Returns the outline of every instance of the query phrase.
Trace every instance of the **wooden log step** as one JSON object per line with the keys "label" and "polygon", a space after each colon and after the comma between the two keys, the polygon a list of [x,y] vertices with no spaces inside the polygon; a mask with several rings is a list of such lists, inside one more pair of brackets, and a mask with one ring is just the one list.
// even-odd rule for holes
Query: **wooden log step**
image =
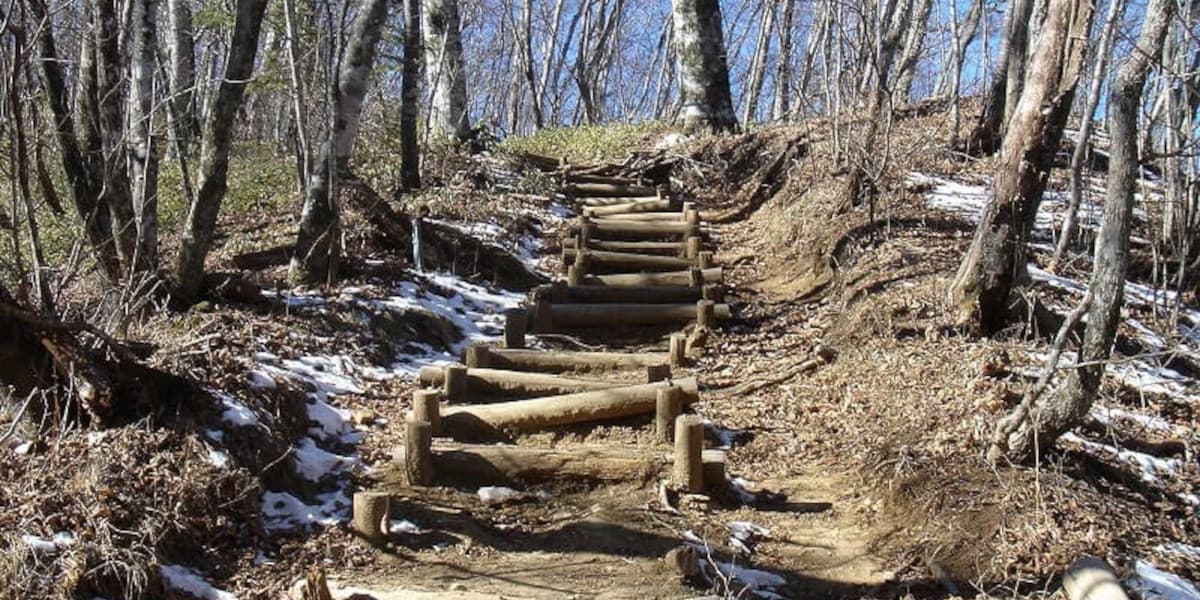
{"label": "wooden log step", "polygon": [[660,286],[618,287],[611,286],[591,285],[570,286],[559,283],[538,286],[533,293],[533,298],[559,304],[574,303],[626,303],[649,304],[672,304],[694,302],[701,299],[719,300],[723,295],[723,291],[719,285],[711,284],[702,287]]}
{"label": "wooden log step", "polygon": [[606,215],[584,215],[591,218],[606,219],[619,219],[629,221],[658,222],[663,221],[681,221],[685,220],[685,214],[681,212],[667,211],[645,211],[643,212],[629,212]]}
{"label": "wooden log step", "polygon": [[[464,444],[438,440],[431,447],[433,469],[438,483],[467,485],[476,488],[483,485],[514,485],[520,487],[551,482],[568,483],[647,483],[661,478],[672,471],[674,457],[664,449],[633,446],[599,445],[574,446],[567,448],[536,448],[490,444]],[[707,450],[702,453],[704,486],[714,492],[727,487],[724,450]],[[393,453],[393,462],[402,469],[407,457],[404,448],[399,446]]]}
{"label": "wooden log step", "polygon": [[526,432],[577,424],[601,422],[655,413],[658,390],[673,386],[679,388],[684,408],[698,400],[698,385],[694,376],[665,381],[553,396],[480,405],[446,407],[442,412],[442,428],[445,434],[456,439],[491,438],[508,431]]}
{"label": "wooden log step", "polygon": [[[621,239],[628,238],[641,239],[663,237],[683,238],[700,235],[705,232],[699,225],[685,221],[653,221],[645,222],[641,221],[603,218],[592,220],[588,238],[596,238],[607,239],[616,238]],[[575,224],[570,227],[569,232],[571,236],[579,236],[581,229],[579,225]]]}
{"label": "wooden log step", "polygon": [[683,270],[697,265],[696,260],[670,256],[599,250],[581,250],[570,248],[564,248],[562,254],[563,265],[573,265],[580,259],[578,255],[582,254],[589,273],[601,273],[635,271],[657,272]]}
{"label": "wooden log step", "polygon": [[[589,240],[588,244],[589,249],[608,251],[671,256],[681,256],[687,251],[686,243],[670,241],[666,242],[648,241]],[[573,237],[562,238],[562,245],[564,249],[576,249],[578,245],[578,239]]]}
{"label": "wooden log step", "polygon": [[687,286],[698,287],[705,284],[718,284],[723,282],[723,270],[720,266],[711,268],[657,273],[632,273],[600,275],[584,277],[582,283],[586,285],[598,285],[618,287],[671,286]]}
{"label": "wooden log step", "polygon": [[613,183],[597,183],[581,182],[567,185],[563,187],[563,192],[570,197],[644,197],[650,196],[657,197],[657,191],[654,187]]}
{"label": "wooden log step", "polygon": [[[547,374],[486,368],[467,368],[467,382],[468,402],[481,395],[518,396],[528,395],[537,396],[562,395],[581,392],[602,390],[629,385],[629,383],[595,379],[571,378]],[[425,366],[420,369],[418,376],[420,384],[429,387],[440,387],[444,385],[445,377],[445,369],[437,366]]]}
{"label": "wooden log step", "polygon": [[593,207],[608,206],[628,204],[632,202],[641,202],[661,199],[656,195],[649,195],[647,196],[627,196],[605,197],[596,196],[592,197],[574,198],[575,203],[583,207]]}
{"label": "wooden log step", "polygon": [[582,215],[590,217],[599,217],[617,215],[624,215],[640,213],[651,213],[661,211],[671,211],[680,208],[680,203],[667,198],[657,199],[639,200],[632,202],[602,206],[585,206],[582,210]]}
{"label": "wooden log step", "polygon": [[650,366],[665,364],[680,366],[677,360],[673,361],[669,353],[579,352],[489,348],[488,356],[489,368],[510,370],[551,372],[578,371],[595,371],[629,369],[643,369]]}
{"label": "wooden log step", "polygon": [[609,175],[600,175],[587,173],[573,172],[569,170],[563,173],[563,180],[572,184],[604,184],[628,187],[646,187],[643,183],[634,178]]}
{"label": "wooden log step", "polygon": [[[533,320],[535,333],[546,333],[565,328],[580,328],[682,324],[698,320],[698,304],[645,304],[623,303],[597,304],[565,304],[539,303]],[[713,317],[718,320],[728,320],[732,315],[728,303],[713,306]]]}

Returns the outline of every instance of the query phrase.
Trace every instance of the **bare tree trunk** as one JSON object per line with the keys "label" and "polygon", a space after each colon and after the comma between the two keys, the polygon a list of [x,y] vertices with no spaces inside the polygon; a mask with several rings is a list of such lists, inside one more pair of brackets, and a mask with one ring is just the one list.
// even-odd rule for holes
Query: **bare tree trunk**
{"label": "bare tree trunk", "polygon": [[1031,62],[1029,76],[1003,141],[994,176],[994,196],[985,209],[971,245],[950,288],[950,296],[962,322],[971,324],[985,334],[995,333],[1007,323],[1012,290],[1026,276],[1026,245],[1071,105],[1082,64],[1092,14],[1090,0],[1051,0],[1041,39]]}
{"label": "bare tree trunk", "polygon": [[[1151,0],[1145,11],[1145,19],[1134,50],[1128,54],[1118,73],[1107,106],[1112,129],[1109,171],[1102,221],[1095,248],[1095,259],[1089,289],[1094,298],[1089,311],[1077,368],[1070,370],[1065,386],[1057,393],[1034,405],[1029,415],[1012,414],[999,422],[990,455],[994,460],[1005,454],[1016,463],[1031,459],[1039,445],[1052,445],[1059,435],[1082,422],[1094,402],[1120,319],[1129,258],[1129,242],[1135,188],[1138,177],[1137,121],[1147,74],[1162,52],[1163,40],[1176,7],[1174,0]],[[1044,35],[1053,35],[1050,26],[1056,3],[1052,0]]]}
{"label": "bare tree trunk", "polygon": [[421,31],[425,41],[426,78],[431,98],[429,109],[429,134],[434,138],[464,141],[470,137],[470,125],[466,97],[466,79],[463,61],[458,0],[424,0]]}
{"label": "bare tree trunk", "polygon": [[1019,90],[1016,83],[1010,86],[1009,81],[1011,75],[1024,72],[1025,46],[1028,40],[1028,22],[1031,17],[1033,0],[1011,0],[1006,12],[997,64],[984,109],[968,141],[968,152],[983,155],[995,152],[1004,136],[1006,118],[1014,109],[1007,105],[1010,90]]}
{"label": "bare tree trunk", "polygon": [[188,0],[168,0],[168,10],[171,26],[170,43],[169,47],[171,66],[169,70],[174,119],[178,124],[174,133],[180,137],[179,146],[186,148],[190,147],[192,142],[200,133],[195,94],[196,81],[195,76],[195,42],[193,37],[192,12]]}
{"label": "bare tree trunk", "polygon": [[674,38],[680,84],[681,120],[686,131],[705,129],[714,132],[732,132],[739,128],[732,104],[719,0],[673,0],[674,22]]}
{"label": "bare tree trunk", "polygon": [[310,170],[311,152],[308,136],[308,127],[307,112],[304,105],[306,96],[303,80],[300,76],[298,51],[299,37],[294,0],[283,0],[283,9],[286,31],[286,45],[292,110],[295,118],[295,151],[298,181],[300,189],[304,189]]}
{"label": "bare tree trunk", "polygon": [[[29,0],[27,5],[34,21],[38,22],[41,71],[55,125],[55,134],[58,141],[61,165],[71,187],[73,203],[84,225],[84,230],[95,254],[101,271],[110,283],[117,283],[124,276],[111,233],[111,218],[108,207],[98,199],[102,182],[95,163],[92,149],[87,146],[81,148],[80,141],[76,136],[76,113],[83,121],[91,121],[91,116],[82,112],[72,112],[65,76],[53,34],[53,27],[44,0]],[[81,78],[88,76],[89,53],[84,53],[87,60],[80,63]],[[84,43],[84,49],[90,48],[90,44]],[[82,100],[86,94],[77,94]]]}
{"label": "bare tree trunk", "polygon": [[778,29],[778,40],[779,46],[773,92],[771,118],[774,121],[781,121],[786,119],[791,109],[792,64],[793,40],[793,24],[795,0],[782,0],[782,12]]}
{"label": "bare tree trunk", "polygon": [[339,236],[338,180],[348,167],[374,62],[375,50],[387,16],[388,0],[362,0],[345,50],[335,96],[333,129],[310,176],[300,223],[295,252],[290,264],[289,277],[294,283],[317,284],[335,279],[339,255]]}
{"label": "bare tree trunk", "polygon": [[875,74],[874,85],[869,103],[867,123],[862,140],[862,151],[850,170],[847,180],[845,195],[848,204],[857,205],[867,199],[872,210],[871,219],[874,219],[874,199],[877,191],[875,181],[887,156],[877,161],[874,157],[879,154],[876,144],[880,122],[884,118],[883,111],[886,105],[890,114],[891,107],[889,101],[892,91],[889,85],[889,76],[902,34],[907,28],[912,6],[912,0],[888,0],[883,7],[883,12],[877,16],[878,32],[872,67]]}
{"label": "bare tree trunk", "polygon": [[99,159],[104,174],[100,197],[109,207],[112,218],[112,233],[123,269],[127,274],[136,263],[137,243],[137,229],[127,168],[124,119],[124,96],[122,86],[125,72],[119,42],[120,28],[115,0],[99,0],[92,6],[93,22],[93,58],[96,75],[95,97],[94,101],[98,116],[101,152]]}
{"label": "bare tree trunk", "polygon": [[420,74],[422,57],[420,0],[404,0],[404,52],[402,80],[402,100],[400,129],[401,143],[401,182],[403,190],[408,191],[420,189],[420,155],[417,132],[419,109]]}
{"label": "bare tree trunk", "polygon": [[[962,70],[964,59],[964,48],[957,11],[957,6],[948,6],[951,22],[951,41],[952,45],[950,58],[951,66],[949,70],[950,76],[950,97],[951,129],[949,141],[949,145],[952,149],[957,146],[960,129],[960,90]],[[981,7],[982,1],[972,4],[971,11],[975,11],[977,7]]]}
{"label": "bare tree trunk", "polygon": [[233,119],[242,103],[245,87],[252,73],[258,49],[258,39],[267,0],[238,0],[232,37],[225,61],[225,71],[216,95],[216,100],[206,119],[202,144],[199,186],[195,200],[191,204],[185,224],[175,271],[175,279],[177,302],[192,304],[200,291],[204,273],[204,263],[211,246],[217,217],[226,192],[229,154],[233,139]]}
{"label": "bare tree trunk", "polygon": [[540,129],[545,126],[541,103],[541,95],[535,70],[534,58],[532,42],[532,17],[533,5],[532,0],[523,0],[519,30],[519,40],[521,56],[521,65],[523,73],[530,91],[530,104],[533,114],[535,128]]}
{"label": "bare tree trunk", "polygon": [[1123,11],[1124,0],[1110,0],[1092,72],[1092,79],[1081,117],[1081,124],[1070,163],[1070,202],[1049,268],[1054,270],[1063,257],[1075,234],[1077,214],[1082,200],[1082,180],[1083,164],[1088,152],[1091,134],[1112,47],[1116,25]]}
{"label": "bare tree trunk", "polygon": [[766,70],[767,56],[770,50],[771,33],[774,27],[775,11],[775,2],[766,2],[761,7],[763,11],[747,83],[746,99],[742,117],[742,122],[748,124],[756,120],[758,106]]}
{"label": "bare tree trunk", "polygon": [[134,0],[134,44],[129,129],[133,205],[137,228],[136,261],[134,268],[141,272],[154,272],[158,262],[158,177],[159,163],[158,144],[153,129],[154,79],[157,45],[157,2],[153,0]]}
{"label": "bare tree trunk", "polygon": [[897,68],[899,74],[894,96],[898,102],[907,102],[911,100],[912,85],[928,28],[928,22],[932,6],[932,0],[915,0],[914,8],[904,40],[903,49]]}
{"label": "bare tree trunk", "polygon": [[[954,38],[952,44],[959,54],[958,74],[961,78],[962,62],[965,52],[974,40],[980,28],[980,22],[983,9],[983,0],[976,0],[971,4],[966,18],[953,24],[958,33],[953,33]],[[949,76],[955,68],[953,52],[943,66],[942,74],[938,82],[935,95],[939,96],[949,94],[951,85],[953,85]],[[953,20],[957,20],[957,12],[954,6],[950,7]]]}

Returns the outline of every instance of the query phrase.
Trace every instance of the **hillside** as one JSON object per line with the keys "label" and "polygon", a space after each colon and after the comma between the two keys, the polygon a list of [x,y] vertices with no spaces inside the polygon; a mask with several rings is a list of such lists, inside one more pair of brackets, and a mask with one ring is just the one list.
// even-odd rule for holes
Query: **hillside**
{"label": "hillside", "polygon": [[[149,363],[193,383],[197,392],[159,404],[118,427],[33,436],[16,415],[0,450],[0,523],[5,551],[0,573],[19,597],[277,598],[318,566],[341,597],[411,598],[882,597],[1050,597],[1065,567],[1087,553],[1105,558],[1143,598],[1193,598],[1200,575],[1200,470],[1195,459],[1200,409],[1200,297],[1157,289],[1151,271],[1140,268],[1126,287],[1126,312],[1100,398],[1085,424],[1032,466],[990,465],[982,455],[993,424],[1043,372],[1053,332],[1041,314],[990,339],[972,335],[957,324],[945,294],[988,196],[990,163],[929,150],[946,146],[948,123],[942,106],[927,104],[897,116],[877,206],[846,206],[828,122],[813,120],[730,136],[685,138],[662,127],[548,140],[537,136],[474,156],[449,155],[438,165],[433,190],[399,204],[382,199],[362,180],[344,191],[350,278],[331,289],[291,289],[272,249],[292,238],[297,198],[266,211],[226,213],[212,263],[261,286],[265,297],[248,301],[236,294],[137,324],[131,336],[157,345]],[[529,305],[529,289],[561,277],[561,241],[578,213],[553,170],[523,158],[523,151],[568,155],[573,165],[621,162],[624,174],[668,181],[673,194],[697,205],[723,276],[732,317],[715,327],[676,378],[696,376],[708,447],[725,450],[726,496],[672,498],[655,477],[612,483],[554,481],[509,492],[471,484],[410,487],[392,454],[406,443],[404,424],[421,366],[455,364],[470,345],[503,338],[506,311]],[[1089,250],[1080,247],[1053,273],[1046,270],[1066,186],[1057,170],[1036,223],[1028,293],[1061,317],[1080,300],[1089,271]],[[653,447],[653,418],[632,418],[514,435],[520,447],[571,451],[603,445]],[[646,331],[609,327],[529,337],[539,349],[663,351],[674,328]],[[351,495],[369,489],[391,494],[389,546],[373,549],[350,533]],[[1149,265],[1157,189],[1150,173],[1135,229],[1135,253]],[[674,562],[681,547],[700,552],[702,571],[683,578]],[[1099,200],[1090,194],[1081,226],[1096,228]],[[606,375],[633,384],[644,371]],[[1096,171],[1088,187],[1102,191],[1104,172]]]}

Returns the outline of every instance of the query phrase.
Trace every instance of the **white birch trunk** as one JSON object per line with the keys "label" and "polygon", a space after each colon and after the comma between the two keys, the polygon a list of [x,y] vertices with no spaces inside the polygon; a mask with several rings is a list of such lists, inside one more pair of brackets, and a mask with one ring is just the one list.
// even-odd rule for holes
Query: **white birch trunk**
{"label": "white birch trunk", "polygon": [[466,99],[466,82],[460,33],[460,22],[458,0],[423,0],[422,31],[425,42],[426,78],[430,96],[429,113],[429,135],[435,139],[465,141],[470,136],[470,125]]}

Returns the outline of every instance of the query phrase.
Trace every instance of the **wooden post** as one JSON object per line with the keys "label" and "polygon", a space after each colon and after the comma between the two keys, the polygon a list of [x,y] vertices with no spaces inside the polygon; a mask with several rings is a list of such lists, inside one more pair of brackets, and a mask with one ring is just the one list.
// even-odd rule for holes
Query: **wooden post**
{"label": "wooden post", "polygon": [[719,285],[713,284],[706,284],[701,287],[701,299],[708,300],[715,302],[719,302],[723,300],[723,290]]}
{"label": "wooden post", "polygon": [[650,365],[646,367],[647,373],[647,383],[653,383],[670,379],[672,374],[670,364],[662,364]]}
{"label": "wooden post", "polygon": [[686,360],[686,336],[679,333],[670,335],[669,349],[670,365],[676,367],[683,367]]}
{"label": "wooden post", "polygon": [[371,544],[379,546],[387,542],[390,501],[388,493],[364,491],[354,493],[352,504],[352,531]]}
{"label": "wooden post", "polygon": [[585,277],[574,264],[567,266],[567,282],[569,286],[578,286],[583,285],[583,281]]}
{"label": "wooden post", "polygon": [[698,261],[699,255],[702,250],[702,238],[698,236],[689,236],[686,241],[685,258],[694,261]]}
{"label": "wooden post", "polygon": [[441,435],[442,427],[440,412],[441,393],[434,390],[415,390],[412,395],[412,401],[413,407],[411,420],[430,423],[433,436]]}
{"label": "wooden post", "polygon": [[716,319],[715,312],[715,303],[710,300],[699,300],[696,305],[696,323],[699,328],[713,328]]}
{"label": "wooden post", "polygon": [[520,348],[525,348],[525,338],[527,327],[528,315],[526,310],[522,308],[517,308],[505,311],[504,342],[504,347],[509,349]]}
{"label": "wooden post", "polygon": [[703,492],[703,470],[702,463],[703,423],[697,415],[679,415],[675,421],[674,458],[673,473],[673,484],[683,491],[698,493]]}
{"label": "wooden post", "polygon": [[581,216],[577,217],[579,249],[586,249],[594,232],[594,226],[590,218],[586,216]]}
{"label": "wooden post", "polygon": [[689,287],[698,288],[702,287],[705,281],[704,273],[702,269],[695,267],[691,267],[688,272],[689,278]]}
{"label": "wooden post", "polygon": [[655,434],[658,441],[662,443],[671,443],[676,420],[682,411],[682,401],[678,387],[672,386],[657,391],[656,404]]}
{"label": "wooden post", "polygon": [[406,425],[405,468],[409,484],[415,486],[431,486],[434,479],[434,472],[432,464],[432,428],[430,423],[422,421],[408,421]]}
{"label": "wooden post", "polygon": [[469,346],[465,351],[464,362],[467,367],[472,368],[488,368],[490,361],[490,349],[485,344],[477,343]]}
{"label": "wooden post", "polygon": [[453,365],[445,367],[445,373],[443,391],[447,402],[454,403],[462,403],[466,401],[467,395],[467,367],[459,365]]}
{"label": "wooden post", "polygon": [[701,270],[711,268],[713,263],[713,253],[710,251],[700,251],[697,256],[697,265]]}

